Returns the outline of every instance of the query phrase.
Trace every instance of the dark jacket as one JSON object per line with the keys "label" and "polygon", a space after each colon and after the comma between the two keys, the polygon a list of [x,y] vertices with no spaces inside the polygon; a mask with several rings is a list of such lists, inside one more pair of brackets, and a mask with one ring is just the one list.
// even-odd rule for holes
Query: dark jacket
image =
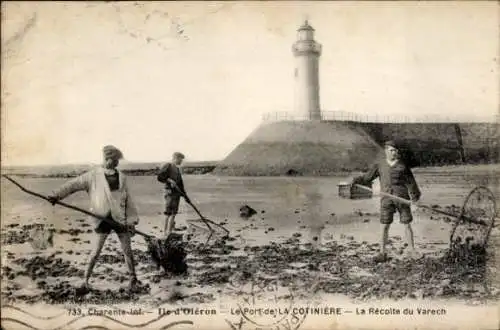
{"label": "dark jacket", "polygon": [[355,183],[365,185],[369,184],[378,177],[380,178],[380,183],[381,191],[387,193],[403,198],[412,200],[413,201],[417,201],[421,198],[421,193],[413,175],[409,167],[404,164],[403,162],[399,161],[392,167],[388,164],[386,159],[381,157],[366,174],[355,178],[352,183]]}
{"label": "dark jacket", "polygon": [[172,179],[184,194],[186,194],[182,177],[180,168],[171,163],[168,163],[161,167],[157,177],[158,181],[165,184],[166,193],[174,195],[180,195],[178,191],[167,182],[168,178]]}

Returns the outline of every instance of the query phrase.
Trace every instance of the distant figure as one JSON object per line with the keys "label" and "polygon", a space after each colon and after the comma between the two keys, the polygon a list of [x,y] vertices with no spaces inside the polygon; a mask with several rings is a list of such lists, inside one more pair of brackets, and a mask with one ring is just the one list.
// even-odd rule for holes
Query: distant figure
{"label": "distant figure", "polygon": [[136,209],[129,191],[125,175],[120,171],[116,169],[123,155],[121,151],[115,147],[108,145],[103,148],[103,165],[87,172],[80,176],[69,181],[58,189],[49,197],[49,201],[53,204],[78,191],[86,191],[90,198],[90,211],[102,217],[108,218],[114,225],[97,218],[92,218],[95,222],[95,230],[98,240],[90,259],[83,284],[79,289],[80,293],[89,292],[89,281],[94,267],[109,234],[114,231],[119,238],[130,275],[130,289],[134,290],[140,288],[140,283],[136,277],[131,242],[134,227],[138,224],[139,220]]}
{"label": "distant figure", "polygon": [[165,209],[164,213],[166,216],[164,230],[164,236],[168,237],[175,227],[175,218],[178,212],[180,199],[183,195],[187,203],[191,203],[189,198],[186,193],[184,186],[180,167],[185,157],[182,153],[178,152],[173,153],[173,154],[171,163],[167,163],[161,168],[157,177],[157,180],[165,184],[165,192],[164,196],[165,200]]}
{"label": "distant figure", "polygon": [[[399,144],[393,141],[387,141],[385,144],[385,158],[376,162],[369,172],[353,179],[353,184],[358,184],[365,185],[369,184],[379,176],[380,182],[381,191],[390,194],[406,199],[416,203],[421,198],[421,193],[410,169],[409,166],[402,161],[399,149]],[[381,200],[380,221],[383,225],[382,238],[380,254],[374,258],[376,262],[382,262],[387,260],[386,245],[388,241],[388,234],[390,226],[393,221],[394,213],[397,211],[400,217],[400,222],[406,226],[405,232],[408,245],[410,249],[410,256],[414,258],[416,255],[414,245],[413,231],[411,225],[413,219],[411,206],[382,195]]]}

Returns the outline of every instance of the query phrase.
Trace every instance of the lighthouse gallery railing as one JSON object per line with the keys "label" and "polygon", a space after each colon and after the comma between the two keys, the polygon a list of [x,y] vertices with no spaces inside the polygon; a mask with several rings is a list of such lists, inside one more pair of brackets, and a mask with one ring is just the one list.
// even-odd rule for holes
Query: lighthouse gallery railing
{"label": "lighthouse gallery railing", "polygon": [[[456,121],[449,117],[436,115],[418,116],[392,115],[365,115],[351,112],[341,111],[321,111],[321,121],[344,121],[386,123],[451,123]],[[301,115],[285,111],[277,111],[275,112],[271,112],[265,113],[262,117],[263,122],[289,121],[307,121],[313,119],[306,115]],[[491,120],[482,120],[482,122],[487,122]]]}

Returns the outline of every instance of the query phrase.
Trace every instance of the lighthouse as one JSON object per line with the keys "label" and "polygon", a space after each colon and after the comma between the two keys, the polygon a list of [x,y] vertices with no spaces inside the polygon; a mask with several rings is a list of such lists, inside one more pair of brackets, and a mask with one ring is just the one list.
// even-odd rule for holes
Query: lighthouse
{"label": "lighthouse", "polygon": [[319,58],[321,54],[321,45],[314,40],[314,30],[306,20],[302,26],[297,31],[297,39],[292,48],[293,54],[295,58],[295,68],[294,72],[295,86],[295,112],[308,120],[321,120],[321,114],[319,94]]}

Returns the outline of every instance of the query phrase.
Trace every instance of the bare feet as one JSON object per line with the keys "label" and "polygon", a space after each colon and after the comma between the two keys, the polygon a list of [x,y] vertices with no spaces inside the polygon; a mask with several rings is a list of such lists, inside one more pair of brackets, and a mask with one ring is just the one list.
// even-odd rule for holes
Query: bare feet
{"label": "bare feet", "polygon": [[423,255],[415,250],[409,250],[406,255],[407,258],[414,260],[420,259]]}
{"label": "bare feet", "polygon": [[154,275],[158,277],[164,277],[166,274],[165,270],[162,268],[158,268],[160,269],[157,269]]}
{"label": "bare feet", "polygon": [[136,291],[139,287],[141,285],[140,281],[136,278],[135,278],[131,280],[129,284],[129,290],[132,291]]}
{"label": "bare feet", "polygon": [[89,282],[84,282],[83,284],[75,289],[75,294],[78,296],[84,295],[90,292],[90,287],[88,283]]}
{"label": "bare feet", "polygon": [[142,283],[136,278],[135,278],[131,280],[129,284],[129,291],[133,293],[141,293],[145,291],[147,287],[147,285],[145,285]]}

